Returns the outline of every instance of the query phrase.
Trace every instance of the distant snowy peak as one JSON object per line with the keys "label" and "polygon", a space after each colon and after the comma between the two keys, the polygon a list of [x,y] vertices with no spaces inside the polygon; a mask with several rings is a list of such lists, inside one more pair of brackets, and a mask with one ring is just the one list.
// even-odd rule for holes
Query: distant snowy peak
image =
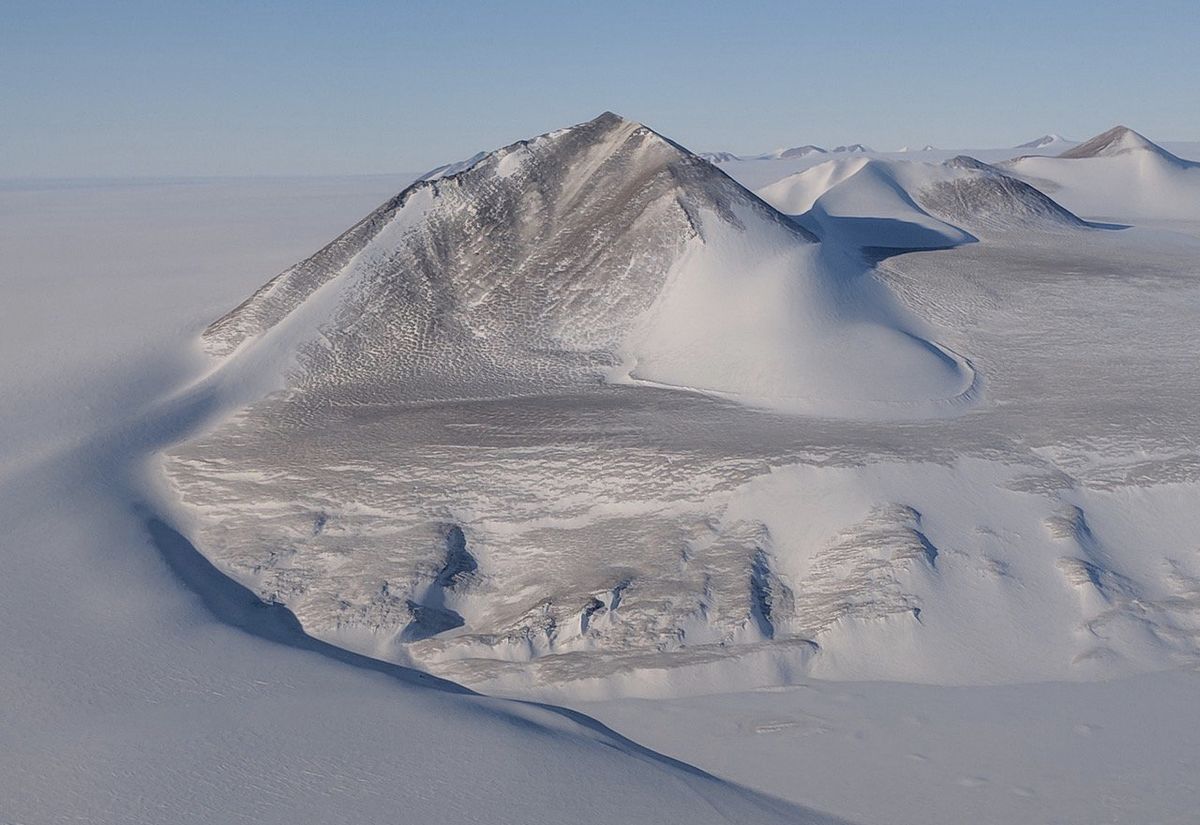
{"label": "distant snowy peak", "polygon": [[718,164],[741,160],[740,156],[730,152],[724,151],[716,152],[700,152],[697,156],[714,164]]}
{"label": "distant snowy peak", "polygon": [[1190,164],[1161,147],[1139,133],[1123,125],[1119,125],[1087,141],[1061,153],[1058,158],[1079,159],[1120,156],[1138,152],[1150,152],[1179,166],[1186,166]]}
{"label": "distant snowy peak", "polygon": [[778,156],[781,158],[795,158],[804,157],[815,154],[826,154],[828,150],[812,144],[802,146],[789,148],[781,151]]}
{"label": "distant snowy peak", "polygon": [[794,159],[817,155],[836,153],[842,154],[849,153],[868,153],[873,151],[868,147],[858,143],[847,145],[840,145],[832,149],[826,149],[816,145],[810,144],[788,148],[780,148],[754,157],[753,159],[761,160],[784,159]]}
{"label": "distant snowy peak", "polygon": [[1004,167],[1034,185],[1054,194],[1055,199],[1067,206],[1075,213],[1108,221],[1128,222],[1161,221],[1200,221],[1200,163],[1180,158],[1128,127],[1117,126],[1055,156],[1029,154],[1004,163]]}
{"label": "distant snowy peak", "polygon": [[1022,149],[1038,149],[1070,143],[1067,139],[1057,134],[1050,133],[1030,141],[1018,145],[1013,148]]}
{"label": "distant snowy peak", "polygon": [[786,148],[777,148],[771,151],[752,156],[745,159],[756,160],[766,160],[789,159],[800,158],[816,154],[826,154],[827,150],[819,146],[808,144],[808,145]]}

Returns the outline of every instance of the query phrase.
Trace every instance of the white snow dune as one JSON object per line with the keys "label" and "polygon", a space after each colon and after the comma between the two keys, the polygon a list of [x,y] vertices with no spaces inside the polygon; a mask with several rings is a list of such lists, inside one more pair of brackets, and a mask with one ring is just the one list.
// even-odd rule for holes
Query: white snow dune
{"label": "white snow dune", "polygon": [[[2,280],[6,355],[0,376],[8,399],[25,398],[21,420],[0,420],[4,433],[22,440],[0,470],[0,659],[0,820],[17,823],[434,822],[561,823],[580,819],[685,823],[832,822],[829,818],[756,794],[649,751],[577,713],[472,695],[459,687],[320,645],[303,635],[285,608],[266,606],[203,561],[173,529],[156,470],[157,452],[222,409],[224,386],[207,381],[169,400],[196,375],[190,330],[275,252],[309,244],[368,196],[320,197],[211,221],[240,197],[221,184],[0,191],[5,213]],[[91,353],[130,367],[77,376],[72,369]],[[293,227],[288,220],[315,211],[324,219]],[[207,260],[190,248],[218,248]],[[239,247],[229,245],[236,232],[247,232]],[[76,292],[88,300],[57,301]]]}

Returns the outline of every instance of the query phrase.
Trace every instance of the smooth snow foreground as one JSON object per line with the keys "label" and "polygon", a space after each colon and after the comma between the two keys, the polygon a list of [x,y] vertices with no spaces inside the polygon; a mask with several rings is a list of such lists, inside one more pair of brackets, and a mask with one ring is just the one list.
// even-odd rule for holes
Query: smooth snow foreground
{"label": "smooth snow foreground", "polygon": [[[287,604],[309,634],[338,646],[493,691],[559,697],[680,694],[791,683],[809,676],[957,684],[1096,679],[1194,664],[1200,651],[1200,557],[1191,538],[1200,528],[1195,320],[1200,309],[1195,226],[1185,209],[1164,232],[1114,195],[1100,223],[1068,210],[1007,167],[957,155],[943,162],[899,162],[848,154],[788,176],[790,157],[753,161],[782,175],[753,194],[717,168],[643,126],[610,114],[441,169],[397,195],[318,253],[285,271],[204,331],[213,369],[179,403],[221,405],[199,437],[170,451],[166,473],[185,506],[178,525],[216,565],[268,602]],[[1075,164],[1088,143],[1046,163]],[[1123,148],[1110,161],[1141,157]]]}

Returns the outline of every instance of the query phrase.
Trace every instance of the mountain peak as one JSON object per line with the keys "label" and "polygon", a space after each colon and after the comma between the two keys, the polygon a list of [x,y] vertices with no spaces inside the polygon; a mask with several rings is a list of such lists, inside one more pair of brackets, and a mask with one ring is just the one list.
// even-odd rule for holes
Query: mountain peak
{"label": "mountain peak", "polygon": [[786,149],[779,153],[779,158],[788,158],[803,157],[812,154],[825,154],[827,150],[815,145],[809,144],[802,146],[794,147]]}
{"label": "mountain peak", "polygon": [[632,121],[610,110],[606,110],[591,120],[582,125],[613,126],[617,126],[625,124],[631,124],[637,126],[643,125]]}
{"label": "mountain peak", "polygon": [[[691,240],[730,227],[766,225],[789,243],[809,244],[817,239],[703,159],[642,124],[607,111],[589,121],[524,140],[433,171],[403,190],[315,255],[279,275],[248,300],[209,327],[203,339],[211,352],[222,356],[280,324],[329,281],[361,281],[386,292],[382,279],[406,285],[413,279],[437,286],[439,301],[482,291],[479,285],[491,279],[495,302],[476,296],[460,302],[463,315],[502,314],[503,295],[510,293],[536,301],[548,340],[587,293],[597,314],[607,314],[609,327],[592,317],[591,331],[614,329],[632,318],[628,307],[653,299],[647,290],[664,280],[671,260]],[[555,259],[560,291],[549,297],[538,263],[546,256]],[[366,356],[390,356],[387,333],[379,332]],[[397,318],[414,308],[412,296],[398,302],[392,294],[375,308],[398,303]],[[500,318],[489,318],[482,326],[501,324]]]}
{"label": "mountain peak", "polygon": [[585,141],[598,140],[605,136],[618,135],[624,137],[640,130],[647,136],[652,136],[682,151],[688,151],[638,122],[630,120],[611,111],[605,111],[590,120],[566,127],[550,131],[529,139],[521,140],[492,151],[481,151],[467,159],[439,166],[419,178],[417,183],[425,183],[452,177],[484,165],[486,161],[503,158],[541,141],[562,139],[572,136]]}
{"label": "mountain peak", "polygon": [[1173,162],[1182,163],[1180,159],[1134,130],[1124,125],[1118,125],[1083,143],[1060,154],[1060,158],[1079,159],[1116,156],[1138,151],[1149,151]]}

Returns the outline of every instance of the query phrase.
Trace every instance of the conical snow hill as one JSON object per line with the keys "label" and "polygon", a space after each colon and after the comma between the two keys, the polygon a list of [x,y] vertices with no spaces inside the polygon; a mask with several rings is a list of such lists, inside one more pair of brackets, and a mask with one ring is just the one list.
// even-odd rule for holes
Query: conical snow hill
{"label": "conical snow hill", "polygon": [[1121,124],[1107,131],[1061,153],[1058,157],[1075,159],[1113,157],[1135,152],[1149,152],[1157,155],[1165,160],[1182,165],[1187,163],[1135,131]]}

